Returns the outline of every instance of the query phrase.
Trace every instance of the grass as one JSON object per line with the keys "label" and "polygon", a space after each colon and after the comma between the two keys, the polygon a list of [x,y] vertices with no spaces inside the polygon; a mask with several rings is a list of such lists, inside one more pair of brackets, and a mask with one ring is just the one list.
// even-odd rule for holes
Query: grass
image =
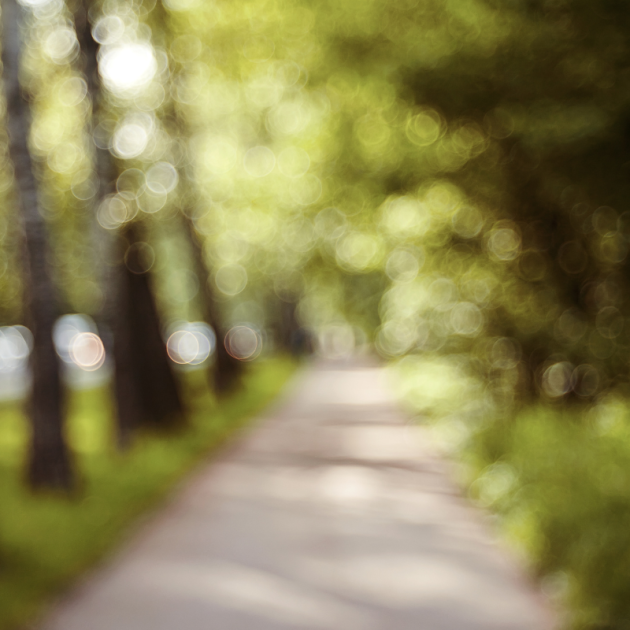
{"label": "grass", "polygon": [[493,407],[483,385],[466,374],[458,357],[407,357],[394,366],[394,383],[402,397],[424,422],[430,423],[437,440],[460,464],[461,481],[474,501],[495,514],[498,530],[520,554],[547,594],[561,613],[564,627],[576,630],[630,630],[630,399],[622,394],[608,394],[589,406],[548,401],[532,405],[517,412]]}
{"label": "grass", "polygon": [[22,469],[28,429],[18,404],[4,404],[0,413],[0,630],[12,630],[34,619],[51,599],[109,551],[126,535],[137,518],[165,498],[182,476],[241,427],[277,395],[295,368],[295,362],[277,358],[251,364],[242,390],[217,404],[205,386],[203,372],[191,372],[183,376],[184,385],[191,410],[189,430],[167,437],[141,436],[128,452],[118,454],[113,447],[111,402],[106,388],[74,392],[70,395],[67,433],[81,477],[81,490],[77,497],[70,499],[30,494],[22,482]]}

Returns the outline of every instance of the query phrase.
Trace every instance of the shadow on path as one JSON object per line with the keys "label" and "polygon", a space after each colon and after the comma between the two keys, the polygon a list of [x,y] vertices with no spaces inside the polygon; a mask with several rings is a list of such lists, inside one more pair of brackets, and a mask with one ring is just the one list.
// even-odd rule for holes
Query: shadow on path
{"label": "shadow on path", "polygon": [[526,580],[492,540],[479,513],[462,500],[445,474],[443,462],[433,453],[420,428],[409,426],[384,387],[382,370],[374,366],[322,363],[306,370],[286,400],[266,415],[248,435],[201,471],[174,501],[123,551],[60,605],[40,630],[504,630],[548,630],[553,627],[551,614]]}

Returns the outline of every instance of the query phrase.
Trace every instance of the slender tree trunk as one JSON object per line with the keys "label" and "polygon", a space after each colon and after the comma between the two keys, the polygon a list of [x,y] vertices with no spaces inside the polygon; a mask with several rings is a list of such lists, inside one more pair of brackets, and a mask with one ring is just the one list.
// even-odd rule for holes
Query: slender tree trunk
{"label": "slender tree trunk", "polygon": [[[97,192],[93,198],[92,224],[94,228],[94,252],[102,286],[104,290],[112,283],[107,270],[111,267],[111,263],[116,247],[116,239],[113,233],[101,228],[96,219],[96,211],[101,201],[108,195],[116,192],[115,184],[118,172],[111,154],[107,148],[103,148],[102,143],[97,144],[93,142],[94,178]],[[89,136],[94,139],[95,128],[101,115],[103,95],[101,80],[98,71],[98,54],[99,46],[92,36],[89,18],[90,0],[77,0],[77,7],[74,15],[76,32],[82,54],[83,66],[82,70],[87,84],[87,90],[91,103],[91,115],[88,120],[87,124]],[[104,303],[107,305],[107,295]]]}
{"label": "slender tree trunk", "polygon": [[281,339],[281,344],[284,350],[287,351],[295,357],[301,356],[307,353],[307,347],[306,332],[301,327],[297,317],[297,301],[293,299],[286,301],[281,299],[280,302],[282,332]]}
{"label": "slender tree trunk", "polygon": [[242,363],[230,355],[227,351],[225,344],[226,331],[222,324],[217,311],[216,298],[211,285],[210,273],[204,259],[203,250],[193,222],[188,216],[183,215],[187,235],[190,245],[201,290],[202,306],[205,320],[214,329],[216,336],[216,345],[214,365],[210,373],[211,383],[216,393],[220,395],[230,392],[238,386],[243,368]]}
{"label": "slender tree trunk", "polygon": [[311,344],[308,331],[301,327],[297,317],[297,300],[293,297],[288,295],[284,298],[278,297],[275,293],[271,293],[267,302],[272,321],[272,327],[274,331],[275,341],[279,349],[283,351],[291,354],[295,357],[300,357],[310,352]]}
{"label": "slender tree trunk", "polygon": [[[143,426],[159,429],[166,429],[182,423],[183,408],[177,385],[161,334],[160,318],[151,289],[148,273],[132,273],[133,265],[124,265],[122,261],[127,250],[134,256],[132,245],[140,240],[137,226],[126,226],[119,237],[102,229],[95,239],[100,242],[104,304],[99,320],[114,336],[109,344],[114,363],[114,388],[116,401],[118,437],[120,446],[128,445],[135,430]],[[92,105],[92,117],[89,125],[92,135],[102,111],[104,93],[98,70],[98,56],[99,46],[92,36],[89,19],[89,10],[93,3],[89,0],[83,0],[75,13],[75,25],[84,61],[84,72]],[[98,189],[93,208],[95,214],[101,201],[109,194],[114,194],[118,170],[111,153],[95,143],[94,158]]]}
{"label": "slender tree trunk", "polygon": [[[215,360],[208,373],[210,385],[218,395],[229,393],[239,386],[244,364],[230,355],[227,351],[225,345],[226,330],[222,323],[217,304],[216,296],[211,283],[211,273],[206,263],[200,238],[193,222],[187,213],[182,212],[181,216],[184,223],[186,235],[189,242],[197,276],[200,284],[200,294],[203,317],[216,333]],[[152,15],[154,19],[168,39],[173,40],[172,28],[168,11],[166,11],[162,1],[158,1]],[[182,187],[188,192],[187,203],[193,205],[197,203],[199,195],[194,179],[184,165],[179,171]],[[190,130],[184,117],[173,107],[171,112],[177,133],[182,137],[190,138]],[[192,170],[192,165],[188,166]]]}
{"label": "slender tree trunk", "polygon": [[34,336],[34,346],[31,354],[32,388],[28,409],[32,427],[31,442],[28,465],[28,478],[33,488],[69,489],[74,484],[69,453],[64,440],[63,429],[63,399],[59,364],[52,335],[56,314],[56,300],[50,267],[46,227],[40,209],[37,186],[28,145],[30,126],[29,106],[20,87],[19,74],[22,44],[20,35],[22,10],[15,0],[2,0],[3,46],[2,54],[4,87],[7,104],[7,123],[10,141],[9,151],[13,164],[22,226],[25,239],[24,281],[25,312]]}

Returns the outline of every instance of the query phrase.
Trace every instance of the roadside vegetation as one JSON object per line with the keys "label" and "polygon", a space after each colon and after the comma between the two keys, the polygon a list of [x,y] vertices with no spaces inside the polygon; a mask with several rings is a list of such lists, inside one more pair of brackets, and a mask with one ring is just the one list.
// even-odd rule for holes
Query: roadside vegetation
{"label": "roadside vegetation", "polygon": [[429,427],[436,444],[452,461],[459,484],[476,504],[495,515],[496,532],[507,541],[555,607],[566,626],[574,628],[618,628],[618,620],[628,618],[630,605],[626,596],[630,575],[630,532],[626,526],[630,517],[630,406],[625,391],[610,391],[589,407],[551,399],[524,406],[518,411],[497,408],[484,383],[462,369],[462,361],[426,356],[418,359],[403,359],[392,366],[392,384],[417,421]]}
{"label": "roadside vegetation", "polygon": [[297,364],[292,359],[275,358],[256,362],[245,374],[242,390],[218,402],[209,391],[203,379],[203,372],[195,371],[184,375],[183,384],[190,407],[188,429],[168,436],[141,435],[131,449],[122,453],[115,448],[111,405],[105,388],[73,392],[70,398],[67,431],[74,462],[83,472],[75,495],[61,497],[57,494],[31,494],[23,483],[24,473],[23,462],[27,439],[26,425],[19,404],[5,403],[2,408],[2,424],[0,428],[0,499],[3,517],[0,521],[0,628],[10,630],[30,621],[79,576],[125,540],[138,524],[140,518],[165,501],[180,481],[229,438],[235,439],[235,434],[276,397],[294,371]]}

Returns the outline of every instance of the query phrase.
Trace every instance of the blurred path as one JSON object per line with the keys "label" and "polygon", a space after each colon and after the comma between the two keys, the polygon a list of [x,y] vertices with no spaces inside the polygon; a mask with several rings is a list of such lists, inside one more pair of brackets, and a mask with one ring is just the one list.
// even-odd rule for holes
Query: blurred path
{"label": "blurred path", "polygon": [[531,587],[493,542],[480,514],[464,502],[444,475],[444,466],[427,445],[421,429],[409,427],[384,388],[382,371],[364,364],[319,364],[302,374],[289,396],[236,445],[205,467],[152,523],[106,567],[97,572],[55,611],[42,630],[541,630],[551,628],[550,617]]}

